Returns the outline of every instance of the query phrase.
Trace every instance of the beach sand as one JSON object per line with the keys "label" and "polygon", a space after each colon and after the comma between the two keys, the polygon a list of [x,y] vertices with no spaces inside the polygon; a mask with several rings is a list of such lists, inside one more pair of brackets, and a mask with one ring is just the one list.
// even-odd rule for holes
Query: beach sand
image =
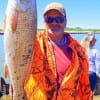
{"label": "beach sand", "polygon": [[1,97],[0,96],[0,100],[11,100],[9,95],[5,95]]}
{"label": "beach sand", "polygon": [[93,99],[94,100],[100,100],[100,95],[96,95],[98,96],[94,96]]}

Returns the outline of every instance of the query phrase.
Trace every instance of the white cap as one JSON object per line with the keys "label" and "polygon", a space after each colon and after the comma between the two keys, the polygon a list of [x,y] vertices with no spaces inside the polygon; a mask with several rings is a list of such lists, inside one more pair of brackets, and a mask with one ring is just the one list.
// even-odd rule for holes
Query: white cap
{"label": "white cap", "polygon": [[56,10],[64,16],[66,16],[66,15],[65,9],[62,4],[55,2],[48,4],[45,9],[43,15],[45,15],[48,11],[52,10]]}

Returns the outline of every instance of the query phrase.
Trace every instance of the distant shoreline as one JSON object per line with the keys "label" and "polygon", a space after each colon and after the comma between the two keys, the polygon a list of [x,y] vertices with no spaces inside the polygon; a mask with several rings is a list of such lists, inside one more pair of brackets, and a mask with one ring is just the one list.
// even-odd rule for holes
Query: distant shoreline
{"label": "distant shoreline", "polygon": [[[89,32],[93,32],[97,34],[100,34],[100,29],[72,29],[68,28],[70,29],[65,29],[65,32],[72,33],[73,34],[75,33],[78,34],[76,33],[83,34],[85,33],[85,34]],[[38,31],[44,31],[44,29],[38,29]]]}
{"label": "distant shoreline", "polygon": [[[78,31],[74,30],[66,30],[64,31],[72,34],[79,34],[77,33],[81,34],[85,34],[89,32],[94,32],[96,34],[100,34],[100,31],[95,31],[97,32],[93,31],[80,31],[76,30]],[[44,31],[44,29],[38,29],[38,31]],[[4,32],[0,32],[0,35],[4,35]]]}

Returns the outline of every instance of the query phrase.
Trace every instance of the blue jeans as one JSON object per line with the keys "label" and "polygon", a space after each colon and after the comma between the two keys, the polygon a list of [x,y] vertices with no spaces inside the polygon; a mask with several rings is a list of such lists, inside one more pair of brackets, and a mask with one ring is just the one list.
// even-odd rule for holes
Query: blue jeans
{"label": "blue jeans", "polygon": [[95,72],[91,72],[90,70],[89,75],[89,79],[92,92],[93,91],[94,91],[97,81],[97,77]]}

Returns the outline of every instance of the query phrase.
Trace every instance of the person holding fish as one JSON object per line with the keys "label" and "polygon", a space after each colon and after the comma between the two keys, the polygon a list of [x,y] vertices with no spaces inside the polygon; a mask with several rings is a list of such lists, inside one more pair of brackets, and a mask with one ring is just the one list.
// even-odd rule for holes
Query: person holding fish
{"label": "person holding fish", "polygon": [[95,36],[95,33],[93,32],[89,32],[89,33],[85,35],[81,41],[81,44],[85,49],[88,56],[89,66],[89,77],[91,89],[95,94],[96,83],[97,85],[97,79],[99,79],[100,75],[99,77],[100,71],[100,55],[99,50],[96,49],[95,46],[97,40]]}
{"label": "person holding fish", "polygon": [[24,89],[26,93],[27,97],[28,100],[93,100],[93,97],[92,92],[90,88],[88,72],[89,66],[87,57],[85,51],[81,45],[73,38],[66,32],[64,32],[64,30],[67,24],[67,15],[65,9],[62,4],[61,4],[57,2],[54,2],[47,5],[43,13],[45,31],[37,33],[37,34],[34,46],[34,51],[31,57],[30,63],[29,66],[28,71],[24,85]]}

